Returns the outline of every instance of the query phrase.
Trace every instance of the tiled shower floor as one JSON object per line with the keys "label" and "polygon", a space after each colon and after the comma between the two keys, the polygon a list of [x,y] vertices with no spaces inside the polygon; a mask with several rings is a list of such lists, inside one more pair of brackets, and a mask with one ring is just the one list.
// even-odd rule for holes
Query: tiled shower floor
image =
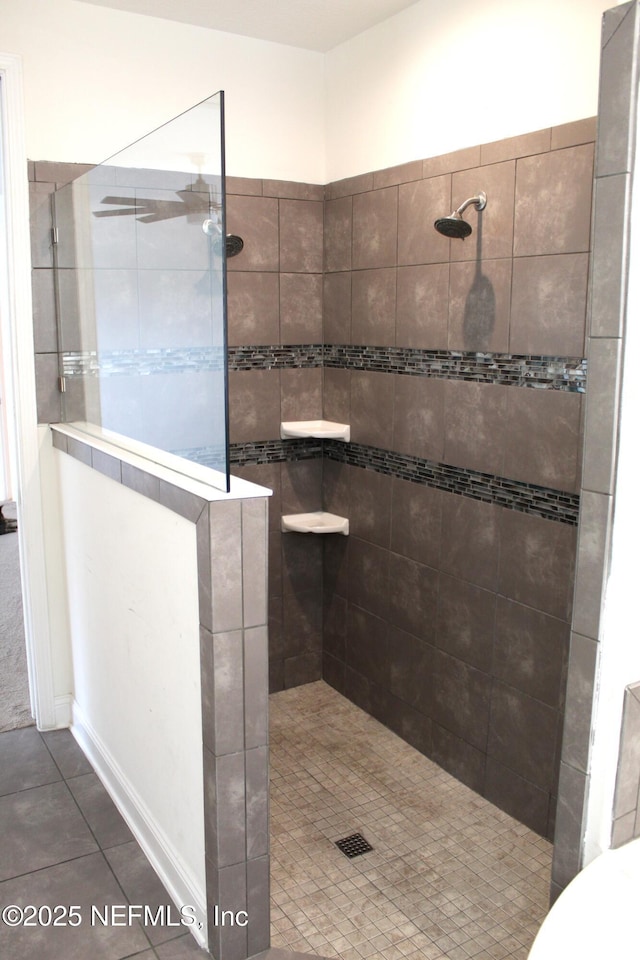
{"label": "tiled shower floor", "polygon": [[[446,960],[499,960],[509,957],[525,960],[536,932],[547,911],[552,845],[463,785],[321,681],[270,696],[271,771],[272,946],[351,960]],[[334,841],[360,831],[375,849],[350,861],[334,845]]]}

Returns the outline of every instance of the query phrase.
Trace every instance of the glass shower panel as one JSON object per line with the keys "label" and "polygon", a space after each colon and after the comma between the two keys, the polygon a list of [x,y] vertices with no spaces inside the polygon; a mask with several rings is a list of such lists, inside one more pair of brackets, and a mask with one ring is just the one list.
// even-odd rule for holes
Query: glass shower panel
{"label": "glass shower panel", "polygon": [[60,346],[65,420],[93,433],[97,431],[118,443],[132,440],[148,456],[229,489],[226,345],[223,94],[219,92],[156,130],[54,193],[54,242]]}

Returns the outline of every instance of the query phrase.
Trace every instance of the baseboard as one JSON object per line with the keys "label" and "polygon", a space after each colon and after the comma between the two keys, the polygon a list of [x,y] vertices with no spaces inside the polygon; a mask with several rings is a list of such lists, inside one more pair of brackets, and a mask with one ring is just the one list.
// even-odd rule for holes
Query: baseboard
{"label": "baseboard", "polygon": [[61,729],[70,727],[72,722],[73,714],[73,697],[69,693],[68,695],[56,696],[54,702],[54,706],[56,729]]}
{"label": "baseboard", "polygon": [[77,703],[73,700],[71,731],[162,882],[177,906],[192,905],[196,909],[197,924],[184,929],[192,933],[200,946],[206,946],[207,938],[206,895],[199,887],[193,877],[189,876],[180,863],[179,856],[155,820],[144,801],[123,773],[117,762],[89,722]]}

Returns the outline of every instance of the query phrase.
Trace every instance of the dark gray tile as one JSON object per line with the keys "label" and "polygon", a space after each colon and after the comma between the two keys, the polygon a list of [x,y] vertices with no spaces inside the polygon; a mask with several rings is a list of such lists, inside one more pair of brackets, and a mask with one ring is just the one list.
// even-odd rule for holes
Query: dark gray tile
{"label": "dark gray tile", "polygon": [[439,379],[401,375],[397,375],[390,379],[394,384],[393,425],[393,443],[391,449],[404,453],[434,461],[441,462],[444,458],[445,391],[446,383]]}
{"label": "dark gray tile", "polygon": [[504,596],[540,610],[560,619],[569,620],[571,608],[575,557],[575,527],[510,510],[504,509],[500,511],[500,551],[499,592]]}
{"label": "dark gray tile", "polygon": [[602,51],[600,69],[597,152],[597,176],[606,176],[632,170],[633,146],[631,112],[635,109],[636,33],[637,8],[631,4],[624,10],[622,20],[618,11],[609,11],[604,27],[606,41]]}
{"label": "dark gray tile", "polygon": [[588,118],[567,123],[551,128],[551,149],[561,149],[565,147],[572,146],[582,143],[595,141],[597,130],[597,117],[590,117]]}
{"label": "dark gray tile", "polygon": [[492,664],[496,609],[496,599],[495,594],[462,580],[441,573],[439,582],[438,611],[434,642],[440,648],[451,655],[487,673],[491,672]]}
{"label": "dark gray tile", "polygon": [[453,241],[451,245],[451,260],[467,260],[476,263],[490,259],[512,258],[513,253],[515,160],[488,164],[484,160],[485,165],[455,173],[452,178],[452,208],[456,209],[468,198],[476,197],[483,190],[487,197],[486,207],[480,212],[475,205],[470,206],[464,215],[473,228],[473,233],[463,242]]}
{"label": "dark gray tile", "polygon": [[373,686],[372,715],[421,753],[430,757],[432,753],[432,723],[431,719],[405,702],[387,693],[381,694],[381,688]]}
{"label": "dark gray tile", "polygon": [[268,742],[268,634],[265,625],[244,630],[244,721],[245,749],[261,746]]}
{"label": "dark gray tile", "polygon": [[391,624],[420,638],[431,641],[434,635],[437,609],[438,573],[433,569],[408,558],[390,552],[388,569],[389,583],[388,616]]}
{"label": "dark gray tile", "polygon": [[484,792],[486,756],[483,750],[479,750],[463,739],[452,733],[447,729],[434,722],[432,726],[432,740],[433,744],[431,758],[442,767],[472,789],[479,793]]}
{"label": "dark gray tile", "polygon": [[373,184],[374,188],[378,188],[396,185],[398,184],[421,179],[423,175],[422,170],[422,160],[416,160],[374,172],[373,175]]}
{"label": "dark gray tile", "polygon": [[277,271],[279,267],[278,210],[278,200],[273,198],[231,195],[227,203],[227,232],[243,237],[244,248],[240,255],[228,261],[229,272],[252,270],[261,271]]}
{"label": "dark gray tile", "polygon": [[323,203],[317,201],[281,199],[279,203],[280,263],[280,269],[284,272],[320,273],[323,268]]}
{"label": "dark gray tile", "polygon": [[269,862],[268,857],[251,858],[247,863],[247,911],[251,921],[247,929],[247,939],[248,953],[250,957],[269,947],[270,941]]}
{"label": "dark gray tile", "polygon": [[384,618],[388,615],[389,605],[389,554],[387,550],[354,537],[349,537],[348,566],[349,588],[349,601],[379,617]]}
{"label": "dark gray tile", "polygon": [[[323,286],[323,320],[324,342],[331,344],[344,344],[351,343],[351,312],[352,276],[350,272],[342,272],[325,274]],[[324,373],[341,371],[331,371],[327,369]]]}
{"label": "dark gray tile", "polygon": [[386,685],[390,664],[387,622],[350,603],[348,610],[347,620],[346,661],[348,666],[370,680],[383,686]]}
{"label": "dark gray tile", "polygon": [[422,349],[444,349],[447,344],[447,329],[449,306],[449,263],[437,263],[398,267],[397,274],[396,342],[398,346]]}
{"label": "dark gray tile", "polygon": [[14,877],[96,851],[98,848],[73,799],[64,783],[51,783],[0,798],[0,834],[3,838],[3,855],[0,864],[0,880]]}
{"label": "dark gray tile", "polygon": [[465,663],[436,649],[434,656],[434,688],[435,692],[433,718],[436,723],[481,751],[486,750],[491,704],[491,695],[492,681],[490,677]]}
{"label": "dark gray tile", "polygon": [[267,622],[268,572],[268,500],[259,498],[253,498],[242,501],[242,569],[243,591],[243,624],[245,628],[263,625]]}
{"label": "dark gray tile", "polygon": [[509,352],[516,354],[579,357],[584,356],[588,263],[589,257],[587,253],[517,258],[513,262],[513,279]]}
{"label": "dark gray tile", "polygon": [[588,490],[613,495],[615,471],[618,422],[618,387],[621,374],[621,362],[622,340],[592,338],[589,345],[588,371],[589,375],[584,428],[584,458],[582,476],[582,486]]}
{"label": "dark gray tile", "polygon": [[361,269],[395,266],[398,235],[398,187],[388,187],[353,196],[353,269]]}
{"label": "dark gray tile", "polygon": [[46,745],[64,778],[68,779],[77,776],[93,772],[91,765],[73,736],[70,730],[60,730],[44,731],[41,735],[45,741]]}
{"label": "dark gray tile", "polygon": [[[95,853],[37,871],[0,884],[0,895],[3,904],[32,905],[55,907],[59,905],[75,905],[82,922],[76,926],[3,927],[1,935],[3,960],[41,960],[45,956],[54,960],[84,960],[88,957],[98,957],[102,960],[115,960],[136,955],[149,948],[149,942],[137,921],[122,923],[122,910],[118,915],[121,922],[103,924],[98,917],[92,923],[92,908],[96,908],[102,918],[109,909],[123,906],[123,894],[101,853]],[[131,901],[144,904],[144,900]]]}
{"label": "dark gray tile", "polygon": [[374,173],[370,172],[335,181],[326,185],[325,192],[326,199],[333,199],[370,191],[374,188]]}
{"label": "dark gray tile", "polygon": [[400,185],[398,189],[398,265],[445,263],[450,260],[450,242],[434,230],[433,225],[436,218],[446,216],[451,212],[451,176],[444,175]]}
{"label": "dark gray tile", "polygon": [[[110,848],[103,853],[130,904],[140,904],[150,907],[153,914],[157,913],[157,907],[165,906],[165,916],[176,916],[177,909],[140,847],[135,841]],[[184,933],[184,927],[164,924],[144,924],[144,929],[150,942],[154,945],[170,940]]]}
{"label": "dark gray tile", "polygon": [[438,489],[393,477],[392,484],[391,549],[398,554],[409,557],[434,568],[438,568],[440,556],[442,495]]}
{"label": "dark gray tile", "polygon": [[488,164],[547,152],[550,148],[550,130],[546,128],[521,135],[481,145],[480,150],[482,164]]}
{"label": "dark gray tile", "polygon": [[457,466],[497,475],[504,475],[504,459],[507,401],[510,389],[503,385],[459,381],[444,381],[445,428],[444,433],[444,462]]}
{"label": "dark gray tile", "polygon": [[[296,200],[302,200],[323,201],[325,190],[324,185],[302,182],[264,179],[262,182],[262,192],[264,196],[268,196]],[[233,192],[242,192],[238,190]]]}
{"label": "dark gray tile", "polygon": [[392,448],[393,416],[393,400],[394,378],[383,373],[354,370],[351,374],[351,441],[387,449]]}
{"label": "dark gray tile", "polygon": [[561,765],[556,814],[556,825],[552,871],[552,881],[561,888],[565,887],[582,868],[583,824],[589,777],[563,762]]}
{"label": "dark gray tile", "polygon": [[598,642],[573,632],[571,636],[562,745],[562,758],[564,762],[583,772],[587,772],[590,745],[591,723],[596,676]]}
{"label": "dark gray tile", "polygon": [[352,266],[353,201],[351,195],[329,200],[325,203],[324,222],[324,268],[328,273],[351,270]]}
{"label": "dark gray tile", "polygon": [[280,415],[282,421],[309,420],[321,419],[323,409],[322,386],[322,376],[323,372],[321,368],[312,368],[308,369],[285,369],[280,372],[281,398],[281,410]]}
{"label": "dark gray tile", "polygon": [[323,274],[280,273],[280,344],[323,343]]}
{"label": "dark gray tile", "polygon": [[97,449],[91,449],[91,464],[94,469],[119,483],[121,482],[121,461],[117,458]]}
{"label": "dark gray tile", "polygon": [[521,691],[559,710],[563,696],[569,645],[570,624],[499,596],[497,600],[493,673],[499,679]]}
{"label": "dark gray tile", "polygon": [[442,494],[442,534],[440,567],[442,571],[460,579],[469,581],[487,589],[496,590],[498,568],[500,508],[454,494]]}
{"label": "dark gray tile", "polygon": [[61,780],[60,772],[52,760],[35,726],[30,726],[0,734],[0,796]]}
{"label": "dark gray tile", "polygon": [[396,268],[383,268],[379,269],[355,271],[352,276],[352,308],[351,343],[358,344],[384,346],[395,344],[396,286]]}
{"label": "dark gray tile", "polygon": [[595,640],[599,638],[602,598],[608,566],[608,557],[610,530],[613,519],[613,498],[602,493],[593,493],[589,490],[583,490],[580,500],[580,525],[578,529],[578,545],[576,563],[576,586],[574,600],[574,612],[573,629],[585,637],[591,637]]}
{"label": "dark gray tile", "polygon": [[[392,626],[388,632],[388,653],[389,657],[388,676],[388,686],[392,694],[426,716],[430,716],[433,708],[434,688],[433,648],[430,644]],[[386,678],[382,677],[382,682],[387,683]]]}
{"label": "dark gray tile", "polygon": [[423,160],[423,178],[429,178],[465,169],[478,166],[480,159],[480,145],[462,149]]}
{"label": "dark gray tile", "polygon": [[294,461],[283,463],[281,469],[281,485],[282,513],[287,514],[322,509],[322,463],[319,459]]}
{"label": "dark gray tile", "polygon": [[101,849],[132,841],[134,839],[124,820],[103,785],[95,774],[91,773],[73,778],[68,782],[68,786],[90,827]]}
{"label": "dark gray tile", "polygon": [[266,856],[269,850],[269,822],[268,818],[269,796],[268,751],[266,745],[246,751],[245,759],[246,769],[246,855],[249,860]]}
{"label": "dark gray tile", "polygon": [[490,801],[523,824],[542,836],[546,836],[549,800],[549,793],[520,776],[507,767],[489,757],[487,758],[485,796]]}
{"label": "dark gray tile", "polygon": [[626,814],[633,813],[634,821],[637,813],[640,784],[640,703],[632,689],[628,685],[625,690],[620,742],[614,800],[613,815],[616,819]]}
{"label": "dark gray tile", "polygon": [[280,340],[279,311],[279,291],[278,274],[255,271],[230,271],[228,278],[228,339],[230,345],[261,345],[278,344]]}
{"label": "dark gray tile", "polygon": [[288,689],[317,681],[322,677],[322,654],[319,652],[305,653],[292,657],[286,658],[284,662],[284,689]]}
{"label": "dark gray tile", "polygon": [[514,253],[515,257],[561,253],[588,252],[590,243],[590,224],[593,181],[593,145],[586,144],[521,159],[517,164],[514,240]]}
{"label": "dark gray tile", "polygon": [[54,353],[37,353],[35,359],[36,396],[38,424],[59,423],[62,418],[62,396],[58,388],[59,369],[58,364],[58,355]]}
{"label": "dark gray tile", "polygon": [[323,418],[337,422],[351,424],[351,371],[345,370],[325,368],[323,372]]}
{"label": "dark gray tile", "polygon": [[511,258],[491,260],[465,261],[451,264],[448,309],[448,347],[455,350],[509,352],[509,328],[512,264]]}
{"label": "dark gray tile", "polygon": [[[293,590],[285,584],[283,600],[283,651],[286,658],[303,654],[320,653],[322,646],[322,602],[320,588],[320,571],[317,582],[310,590]],[[289,536],[305,538],[305,535],[294,534]]]}
{"label": "dark gray tile", "polygon": [[545,704],[497,681],[493,686],[491,697],[491,719],[487,747],[488,756],[507,767],[519,776],[531,782],[544,791],[549,791],[553,785],[557,722],[558,716],[557,711]]}
{"label": "dark gray tile", "polygon": [[33,269],[32,275],[33,316],[34,328],[34,349],[36,353],[56,352],[58,348],[55,296],[53,270],[47,269]]}
{"label": "dark gray tile", "polygon": [[628,269],[627,228],[630,206],[631,175],[624,173],[616,176],[596,178],[595,185],[593,243],[591,279],[590,328],[593,337],[618,337],[622,336],[626,306],[626,280]]}
{"label": "dark gray tile", "polygon": [[580,394],[553,390],[517,389],[504,388],[507,392],[507,423],[505,441],[504,474],[508,477],[563,491],[576,492],[579,488],[579,468],[581,409],[582,398]]}
{"label": "dark gray tile", "polygon": [[392,477],[352,466],[349,470],[349,480],[350,492],[348,513],[342,514],[349,518],[350,534],[367,541],[388,547],[390,537]]}
{"label": "dark gray tile", "polygon": [[230,442],[234,443],[280,438],[280,370],[251,370],[249,371],[229,371],[229,400]]}
{"label": "dark gray tile", "polygon": [[53,184],[45,183],[29,183],[30,224],[31,250],[31,264],[33,268],[53,268],[52,242],[52,227],[51,198],[54,188]]}

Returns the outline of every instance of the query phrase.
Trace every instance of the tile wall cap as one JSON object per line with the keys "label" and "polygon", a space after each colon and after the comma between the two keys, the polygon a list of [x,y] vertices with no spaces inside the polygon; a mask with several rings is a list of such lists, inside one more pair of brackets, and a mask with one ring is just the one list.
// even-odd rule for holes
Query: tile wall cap
{"label": "tile wall cap", "polygon": [[97,427],[89,423],[76,425],[60,423],[49,425],[52,433],[72,438],[95,450],[108,454],[123,464],[128,464],[151,476],[167,482],[177,488],[193,494],[208,502],[214,502],[250,499],[271,496],[272,490],[241,478],[231,477],[229,494],[216,488],[206,478],[211,469],[168,454],[164,455],[167,461],[176,461],[180,459],[180,470],[155,461],[145,451],[153,451],[153,455],[163,456],[163,452],[116,434],[112,434],[119,442],[112,440]]}

